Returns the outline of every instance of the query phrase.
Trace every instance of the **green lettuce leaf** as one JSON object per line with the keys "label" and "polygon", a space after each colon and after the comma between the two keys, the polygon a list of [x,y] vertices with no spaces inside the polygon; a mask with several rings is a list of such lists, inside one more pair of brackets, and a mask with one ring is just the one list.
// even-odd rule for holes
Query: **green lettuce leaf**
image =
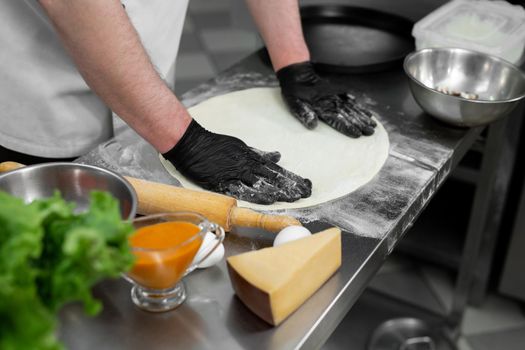
{"label": "green lettuce leaf", "polygon": [[117,200],[104,192],[92,192],[89,211],[81,214],[75,214],[73,205],[64,201],[58,192],[51,198],[35,201],[28,205],[19,199],[0,191],[0,349],[12,350],[23,349],[60,349],[61,345],[55,337],[57,311],[65,304],[74,301],[83,301],[87,313],[93,315],[101,310],[101,303],[94,299],[91,293],[92,286],[106,278],[116,277],[131,268],[134,258],[129,248],[127,236],[133,231],[132,224],[121,219]]}

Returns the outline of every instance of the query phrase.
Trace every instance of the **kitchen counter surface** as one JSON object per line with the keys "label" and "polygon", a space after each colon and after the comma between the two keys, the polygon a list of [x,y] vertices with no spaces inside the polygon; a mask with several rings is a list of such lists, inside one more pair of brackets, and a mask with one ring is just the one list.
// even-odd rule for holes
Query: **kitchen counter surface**
{"label": "kitchen counter surface", "polygon": [[[317,348],[322,345],[354,303],[387,256],[421,212],[436,191],[480,134],[482,128],[464,129],[449,127],[424,114],[411,96],[404,74],[401,68],[394,71],[354,76],[335,75],[327,77],[335,83],[342,84],[373,111],[389,133],[390,143],[389,157],[380,172],[371,182],[345,197],[316,207],[285,212],[299,218],[314,232],[332,225],[342,227],[343,263],[337,273],[296,312],[279,327],[271,327],[251,313],[233,294],[224,261],[212,268],[195,271],[185,278],[188,300],[175,311],[157,314],[143,312],[132,305],[129,293],[131,286],[123,280],[105,281],[95,288],[95,294],[104,301],[104,311],[95,318],[81,316],[81,309],[75,305],[68,306],[61,313],[61,337],[71,349],[276,349]],[[78,161],[114,169],[122,174],[170,184],[177,184],[163,169],[153,149],[132,131],[123,125],[117,125],[116,138],[98,147]],[[183,95],[182,99],[187,107],[211,97],[231,91],[260,86],[276,86],[276,81],[271,70],[256,53],[243,60],[211,81]],[[273,234],[256,229],[236,229],[228,234],[225,242],[226,254],[231,255],[272,245]]]}

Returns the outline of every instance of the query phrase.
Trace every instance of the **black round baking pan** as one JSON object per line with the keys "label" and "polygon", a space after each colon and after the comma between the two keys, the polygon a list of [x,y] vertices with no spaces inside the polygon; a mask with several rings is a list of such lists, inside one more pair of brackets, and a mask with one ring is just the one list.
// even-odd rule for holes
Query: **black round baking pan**
{"label": "black round baking pan", "polygon": [[411,35],[413,24],[411,20],[392,14],[372,9],[342,5],[316,5],[301,7],[301,16],[305,38],[311,54],[312,60],[320,70],[339,73],[364,73],[382,71],[400,67],[405,56],[414,50],[414,41]]}

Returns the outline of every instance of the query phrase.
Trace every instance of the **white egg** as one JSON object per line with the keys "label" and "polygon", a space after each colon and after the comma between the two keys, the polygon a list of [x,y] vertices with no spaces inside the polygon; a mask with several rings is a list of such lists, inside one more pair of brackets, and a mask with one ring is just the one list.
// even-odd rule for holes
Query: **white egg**
{"label": "white egg", "polygon": [[[207,233],[199,250],[192,261],[195,263],[199,261],[217,244],[217,239],[215,235],[211,233]],[[208,257],[198,264],[197,268],[205,268],[210,267],[221,261],[224,255],[225,251],[223,244],[221,243]]]}
{"label": "white egg", "polygon": [[306,237],[311,235],[311,232],[306,228],[302,226],[288,226],[279,232],[275,238],[272,246],[277,246],[291,241]]}

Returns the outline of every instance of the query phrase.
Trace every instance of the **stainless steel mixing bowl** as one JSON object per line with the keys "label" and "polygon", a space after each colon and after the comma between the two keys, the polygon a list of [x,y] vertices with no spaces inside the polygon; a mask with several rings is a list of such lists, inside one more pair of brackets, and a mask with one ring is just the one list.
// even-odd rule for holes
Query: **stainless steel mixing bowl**
{"label": "stainless steel mixing bowl", "polygon": [[44,198],[52,196],[55,190],[59,190],[65,200],[76,203],[76,211],[81,212],[89,208],[90,192],[96,190],[107,191],[119,201],[121,214],[123,219],[133,219],[136,213],[137,197],[132,186],[121,176],[111,171],[94,166],[72,163],[45,163],[21,168],[0,174],[0,190],[21,198],[28,203],[36,199]]}
{"label": "stainless steel mixing bowl", "polygon": [[[416,101],[425,112],[445,122],[459,126],[475,126],[487,124],[505,116],[510,113],[525,96],[525,74],[518,68],[509,62],[490,55],[468,50],[456,48],[432,48],[419,50],[408,55],[404,62],[404,69],[409,79],[410,88]],[[477,94],[477,99],[468,99],[436,91],[439,89]]]}

